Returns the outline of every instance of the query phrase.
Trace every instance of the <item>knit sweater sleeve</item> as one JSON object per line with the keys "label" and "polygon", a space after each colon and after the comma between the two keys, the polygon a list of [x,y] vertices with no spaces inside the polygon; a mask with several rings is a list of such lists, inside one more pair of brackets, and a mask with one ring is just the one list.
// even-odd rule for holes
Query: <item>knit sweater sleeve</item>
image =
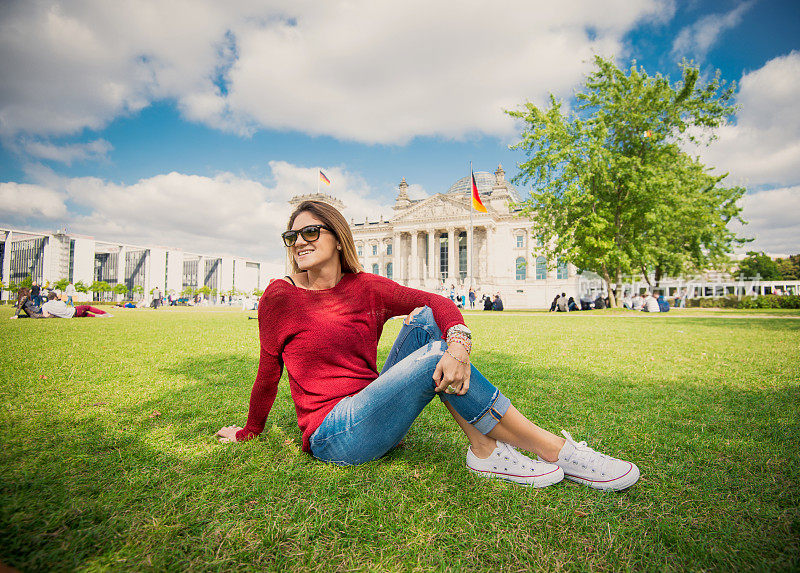
{"label": "knit sweater sleeve", "polygon": [[449,328],[457,324],[465,325],[463,317],[455,304],[449,299],[436,294],[403,286],[389,279],[373,275],[373,280],[377,281],[379,291],[381,295],[381,306],[385,314],[384,320],[397,316],[408,314],[416,308],[426,306],[431,308],[437,325],[441,331],[444,339]]}
{"label": "knit sweater sleeve", "polygon": [[281,281],[276,281],[266,289],[259,302],[258,311],[260,349],[259,365],[254,384],[251,391],[248,417],[246,426],[235,434],[237,441],[249,440],[263,432],[267,418],[277,394],[278,384],[282,374],[283,364],[281,357],[281,345],[279,331],[279,326],[285,295],[280,285],[272,286]]}

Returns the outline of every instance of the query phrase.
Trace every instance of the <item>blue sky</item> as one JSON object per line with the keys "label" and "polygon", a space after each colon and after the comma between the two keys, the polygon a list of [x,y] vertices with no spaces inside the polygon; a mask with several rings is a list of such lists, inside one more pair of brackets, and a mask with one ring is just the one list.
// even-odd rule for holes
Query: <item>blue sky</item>
{"label": "blue sky", "polygon": [[289,196],[316,190],[316,170],[321,167],[333,181],[327,190],[344,200],[353,219],[390,217],[397,184],[405,176],[415,198],[443,192],[474,163],[475,170],[492,171],[502,163],[510,179],[522,154],[508,149],[520,130],[502,111],[530,101],[542,104],[550,93],[569,102],[591,68],[592,55],[612,56],[627,67],[634,59],[648,71],[679,79],[678,61],[693,59],[708,78],[718,68],[726,80],[738,82],[741,110],[713,147],[696,151],[720,172],[729,172],[729,183],[747,186],[743,235],[756,238],[749,247],[783,254],[800,252],[800,168],[800,114],[796,106],[800,89],[800,3],[785,1],[681,1],[469,2],[405,1],[293,2],[133,1],[125,4],[90,1],[6,2],[0,11],[0,225],[44,231],[61,227],[103,239],[257,257],[280,265],[282,254],[277,236],[287,217]]}

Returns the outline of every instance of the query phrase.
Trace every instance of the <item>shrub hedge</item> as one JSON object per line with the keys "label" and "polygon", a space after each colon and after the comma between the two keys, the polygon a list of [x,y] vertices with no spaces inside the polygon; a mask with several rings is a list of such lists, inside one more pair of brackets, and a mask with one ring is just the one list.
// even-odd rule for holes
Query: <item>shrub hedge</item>
{"label": "shrub hedge", "polygon": [[689,307],[711,308],[754,309],[800,309],[800,295],[789,295],[785,296],[771,295],[764,295],[756,297],[745,296],[740,299],[734,296],[721,297],[717,298],[694,298],[687,301]]}

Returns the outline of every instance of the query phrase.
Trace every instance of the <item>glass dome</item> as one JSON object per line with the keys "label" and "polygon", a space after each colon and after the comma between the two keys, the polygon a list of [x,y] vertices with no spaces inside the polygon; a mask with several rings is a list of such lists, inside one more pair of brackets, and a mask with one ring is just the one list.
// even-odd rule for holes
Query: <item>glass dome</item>
{"label": "glass dome", "polygon": [[[475,179],[480,195],[491,195],[492,190],[496,183],[496,177],[494,173],[484,172],[474,172]],[[458,180],[450,186],[447,192],[449,194],[453,193],[466,194],[471,190],[471,184],[470,177],[466,176]],[[505,185],[513,202],[520,202],[520,198],[519,193],[513,185],[505,181]]]}

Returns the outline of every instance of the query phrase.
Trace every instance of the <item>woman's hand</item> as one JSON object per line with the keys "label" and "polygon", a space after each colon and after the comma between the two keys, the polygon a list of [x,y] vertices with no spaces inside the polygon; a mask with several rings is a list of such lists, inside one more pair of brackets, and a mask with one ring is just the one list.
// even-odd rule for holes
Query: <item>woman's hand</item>
{"label": "woman's hand", "polygon": [[215,435],[219,438],[219,443],[229,443],[237,441],[236,437],[236,433],[243,428],[234,425],[221,428]]}
{"label": "woman's hand", "polygon": [[448,394],[464,395],[468,391],[470,374],[471,371],[470,366],[469,355],[464,346],[458,343],[453,343],[449,347],[438,363],[434,372],[433,377],[436,387],[436,392],[444,392]]}

